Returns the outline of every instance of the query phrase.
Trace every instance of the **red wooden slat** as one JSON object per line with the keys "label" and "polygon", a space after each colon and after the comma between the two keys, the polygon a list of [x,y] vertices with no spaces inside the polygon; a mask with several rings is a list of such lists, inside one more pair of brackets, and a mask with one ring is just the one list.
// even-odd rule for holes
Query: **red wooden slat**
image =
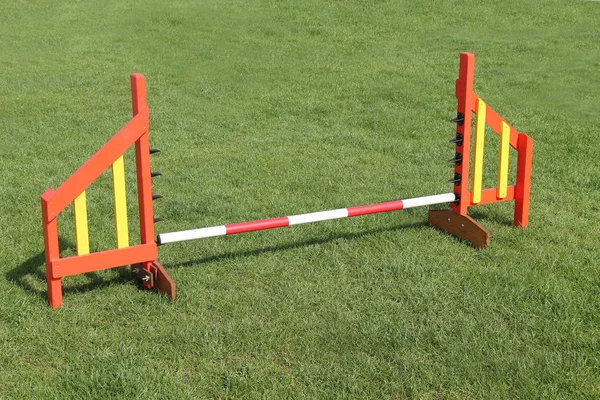
{"label": "red wooden slat", "polygon": [[46,275],[48,294],[48,302],[53,309],[62,305],[62,289],[61,280],[53,277],[53,273],[52,260],[60,257],[57,218],[49,218],[49,200],[55,192],[49,188],[41,197],[43,229],[45,253],[46,271]]}
{"label": "red wooden slat", "polygon": [[155,243],[138,245],[125,248],[110,250],[83,255],[51,260],[52,272],[54,279],[111,268],[144,262],[152,261],[157,258],[157,246]]}
{"label": "red wooden slat", "polygon": [[504,122],[510,127],[510,144],[513,148],[517,149],[517,144],[519,132],[494,111],[491,107],[487,106],[486,109],[486,124],[489,126],[500,136],[502,129],[501,123]]}
{"label": "red wooden slat", "polygon": [[516,181],[515,200],[514,225],[517,226],[526,227],[528,223],[530,196],[531,175],[532,163],[533,139],[525,134],[520,134],[518,142],[517,178]]}
{"label": "red wooden slat", "polygon": [[464,114],[464,121],[462,125],[456,124],[456,133],[464,135],[462,143],[457,143],[455,152],[462,155],[462,162],[455,165],[454,172],[462,177],[460,185],[454,187],[455,193],[461,199],[459,204],[451,204],[451,208],[456,212],[462,215],[466,215],[469,204],[469,168],[470,152],[472,111],[475,105],[476,96],[473,91],[475,54],[465,52],[460,54],[459,77],[456,82],[456,89],[455,91],[458,103],[457,112]]}
{"label": "red wooden slat", "polygon": [[469,207],[506,201],[515,200],[515,186],[507,186],[507,196],[502,199],[497,198],[497,189],[495,188],[482,189],[481,200],[479,203],[475,204],[472,203],[469,196],[467,200],[467,203]]}
{"label": "red wooden slat", "polygon": [[89,159],[56,190],[49,200],[48,217],[51,219],[55,217],[109,167],[147,130],[148,112],[147,108],[129,122],[98,151]]}

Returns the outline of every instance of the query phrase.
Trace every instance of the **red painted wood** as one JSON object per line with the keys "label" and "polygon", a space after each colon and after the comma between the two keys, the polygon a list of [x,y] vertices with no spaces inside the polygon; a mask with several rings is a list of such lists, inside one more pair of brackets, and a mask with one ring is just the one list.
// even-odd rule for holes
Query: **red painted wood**
{"label": "red painted wood", "polygon": [[53,219],[63,210],[124,153],[147,129],[148,112],[145,110],[130,121],[97,152],[89,159],[72,175],[60,186],[48,200],[48,218]]}
{"label": "red painted wood", "polygon": [[[62,304],[61,277],[98,270],[131,263],[142,263],[146,269],[150,269],[150,264],[157,256],[154,234],[148,136],[149,122],[149,113],[146,103],[145,79],[143,75],[135,74],[131,76],[133,111],[134,117],[55,191],[49,190],[42,195],[42,211],[46,258],[46,271],[49,302],[54,309]],[[136,147],[138,182],[142,245],[118,250],[111,250],[83,256],[78,256],[60,259],[58,237],[57,216],[96,179],[118,159],[134,142]]]}
{"label": "red painted wood", "polygon": [[43,229],[45,251],[46,275],[48,294],[48,301],[51,307],[54,309],[62,305],[62,287],[60,278],[54,278],[53,273],[52,260],[60,258],[59,247],[58,228],[56,218],[49,218],[49,199],[53,196],[55,192],[49,189],[41,196]]}
{"label": "red painted wood", "polygon": [[[149,127],[149,114],[147,105],[146,84],[144,75],[140,74],[131,74],[130,79],[132,95],[132,109],[134,117],[141,114],[147,116],[146,128],[142,135],[135,143],[136,165],[136,170],[138,190],[138,203],[140,223],[140,238],[142,244],[147,244],[154,243],[154,217],[152,195],[152,184],[150,158]],[[146,261],[142,262],[138,261],[146,271],[151,271],[151,261]]]}
{"label": "red painted wood", "polygon": [[515,198],[515,187],[516,186],[512,185],[507,187],[507,196],[501,199],[497,197],[497,188],[492,188],[482,189],[481,200],[478,204],[472,204],[470,196],[468,200],[469,207],[500,202],[514,200]]}
{"label": "red painted wood", "polygon": [[459,205],[451,203],[451,209],[462,215],[467,215],[467,210],[470,203],[469,191],[468,187],[469,183],[469,167],[472,117],[472,113],[474,109],[476,97],[473,92],[474,78],[474,66],[475,58],[474,54],[465,52],[460,54],[460,58],[459,77],[456,82],[456,88],[455,92],[458,102],[457,112],[464,114],[464,122],[462,125],[456,124],[456,132],[463,135],[462,145],[457,143],[455,152],[462,155],[462,161],[459,165],[455,165],[454,172],[461,175],[461,183],[454,188],[454,192],[460,199]]}
{"label": "red painted wood", "polygon": [[510,144],[513,148],[517,149],[517,144],[519,132],[507,122],[490,107],[486,105],[486,124],[490,127],[500,136],[502,129],[502,122],[505,122],[510,128]]}
{"label": "red painted wood", "polygon": [[351,217],[384,212],[399,210],[403,208],[403,204],[402,200],[396,200],[398,201],[393,201],[376,204],[363,206],[356,206],[347,208],[348,212],[348,217]]}
{"label": "red painted wood", "polygon": [[262,230],[284,227],[289,226],[289,221],[288,217],[280,217],[276,218],[273,218],[261,220],[231,224],[226,224],[226,235]]}
{"label": "red painted wood", "polygon": [[157,247],[156,243],[138,245],[125,248],[110,250],[83,255],[51,260],[52,273],[54,279],[111,268],[144,262],[153,262],[158,256]]}
{"label": "red painted wood", "polygon": [[517,226],[526,227],[528,224],[530,197],[531,176],[533,144],[533,139],[525,134],[519,134],[518,143],[517,177],[516,179],[515,200],[514,225]]}

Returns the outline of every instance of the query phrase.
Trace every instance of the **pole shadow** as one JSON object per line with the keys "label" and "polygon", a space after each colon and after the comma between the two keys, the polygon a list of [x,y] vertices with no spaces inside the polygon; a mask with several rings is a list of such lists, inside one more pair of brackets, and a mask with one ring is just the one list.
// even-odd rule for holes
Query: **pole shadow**
{"label": "pole shadow", "polygon": [[209,256],[193,260],[168,264],[168,268],[181,268],[195,266],[202,264],[216,262],[229,259],[245,258],[250,256],[287,250],[310,246],[330,243],[339,240],[352,240],[381,233],[405,230],[415,228],[429,227],[427,222],[417,222],[419,223],[406,224],[383,228],[379,228],[360,232],[343,234],[335,234],[327,236],[323,236],[297,242],[282,244],[244,251],[228,252],[216,255]]}
{"label": "pole shadow", "polygon": [[[330,243],[339,240],[352,240],[381,233],[428,227],[428,222],[411,223],[353,233],[337,234],[312,238],[307,240],[265,247],[244,251],[228,252],[187,261],[169,264],[169,268],[181,268],[195,266],[230,259],[244,258],[250,256]],[[42,251],[28,259],[15,268],[5,273],[8,281],[16,284],[26,291],[34,294],[46,301],[47,295],[45,269],[45,253]],[[131,274],[126,268],[119,268],[117,277],[107,279],[94,272],[84,274],[90,281],[84,284],[63,286],[63,294],[82,293],[115,284],[123,284],[127,282],[135,281],[140,290],[146,290]],[[75,248],[74,244],[59,237],[60,248]]]}
{"label": "pole shadow", "polygon": [[484,224],[487,222],[489,222],[512,227],[514,224],[514,222],[511,215],[510,217],[506,215],[506,213],[495,210],[489,208],[484,211],[482,210],[469,210],[469,216],[481,223]]}

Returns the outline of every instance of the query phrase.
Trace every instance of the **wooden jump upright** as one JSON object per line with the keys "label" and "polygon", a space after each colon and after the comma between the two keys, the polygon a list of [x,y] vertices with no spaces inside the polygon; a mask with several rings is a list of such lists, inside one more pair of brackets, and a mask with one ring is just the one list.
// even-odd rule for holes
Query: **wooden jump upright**
{"label": "wooden jump upright", "polygon": [[[458,102],[457,116],[452,121],[456,126],[456,136],[449,141],[455,145],[455,156],[449,161],[454,164],[453,192],[428,196],[332,210],[159,234],[154,239],[154,223],[158,221],[153,214],[153,200],[163,197],[152,193],[152,178],[160,174],[150,170],[150,155],[158,151],[149,147],[149,112],[146,101],[145,76],[138,74],[131,75],[133,118],[56,190],[48,189],[41,197],[48,294],[49,303],[54,309],[62,304],[62,278],[73,275],[121,266],[131,265],[132,272],[149,288],[156,287],[174,300],[176,295],[175,284],[158,260],[158,245],[188,240],[221,236],[349,217],[399,210],[414,207],[450,203],[450,209],[429,211],[429,224],[467,241],[477,248],[489,247],[490,233],[467,214],[470,206],[515,200],[514,226],[526,227],[528,220],[533,140],[512,127],[479,97],[473,92],[474,74],[474,54],[462,53],[460,57],[459,77],[456,83],[456,95]],[[89,245],[85,189],[103,172],[112,167],[116,239],[115,249],[91,253]],[[132,246],[129,242],[123,155],[130,146],[135,146],[136,168],[140,230],[140,243]],[[486,124],[500,136],[497,187],[482,189],[483,157]],[[70,203],[74,203],[76,244],[77,256],[60,257],[57,217]],[[508,159],[510,146],[518,151],[516,183],[508,186]],[[472,188],[469,190],[472,115],[475,115],[475,129],[472,179]]]}

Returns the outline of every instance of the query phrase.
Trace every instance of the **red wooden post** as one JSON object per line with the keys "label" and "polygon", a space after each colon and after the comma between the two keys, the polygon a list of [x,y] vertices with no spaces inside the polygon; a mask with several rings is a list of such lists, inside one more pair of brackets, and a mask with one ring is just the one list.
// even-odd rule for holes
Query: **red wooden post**
{"label": "red wooden post", "polygon": [[530,198],[531,175],[532,163],[533,139],[525,134],[519,134],[517,148],[518,152],[516,185],[515,192],[515,201],[514,226],[527,227],[528,221]]}
{"label": "red wooden post", "polygon": [[[154,243],[154,219],[152,199],[152,189],[150,159],[149,128],[149,117],[147,117],[144,132],[140,138],[135,142],[136,164],[138,190],[138,199],[140,222],[140,235],[142,244]],[[146,89],[146,84],[144,75],[140,74],[133,74],[130,76],[132,95],[133,117],[143,112],[148,116],[147,110]],[[151,262],[142,262],[143,268],[147,271],[151,270]]]}
{"label": "red wooden post", "polygon": [[55,192],[49,189],[41,196],[43,229],[45,250],[46,274],[48,293],[48,301],[53,309],[62,305],[62,287],[60,278],[54,278],[52,260],[60,258],[57,220],[57,216],[50,217],[49,208],[50,203],[49,200]]}
{"label": "red wooden post", "polygon": [[469,187],[469,168],[472,115],[475,97],[473,92],[474,76],[474,66],[475,58],[474,54],[465,52],[460,54],[460,58],[459,77],[456,82],[456,96],[458,100],[457,117],[463,116],[463,121],[457,123],[456,130],[457,136],[462,135],[463,140],[456,143],[456,154],[461,156],[461,162],[455,164],[455,174],[460,174],[460,184],[455,186],[454,192],[460,199],[459,204],[451,204],[452,210],[462,215],[467,215],[467,210],[470,202]]}

